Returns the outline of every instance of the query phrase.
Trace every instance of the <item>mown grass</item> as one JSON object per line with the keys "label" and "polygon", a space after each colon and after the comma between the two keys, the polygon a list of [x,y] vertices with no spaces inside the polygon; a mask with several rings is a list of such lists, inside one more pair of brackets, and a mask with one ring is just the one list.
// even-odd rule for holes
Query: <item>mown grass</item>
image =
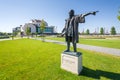
{"label": "mown grass", "polygon": [[104,80],[109,79],[119,80],[120,78],[120,66],[119,61],[120,63],[120,57],[112,56],[100,53],[90,51],[86,50],[79,49],[77,50],[83,53],[82,58],[83,56],[83,69],[80,75],[78,76],[66,71],[61,69],[60,66],[60,56],[62,52],[66,47],[66,46],[55,44],[54,43],[42,42],[38,40],[24,39],[22,39],[18,40],[0,41],[0,80],[87,80],[100,79]]}
{"label": "mown grass", "polygon": [[98,46],[108,47],[112,48],[116,48],[120,49],[120,44],[119,46],[120,42],[120,39],[81,39],[80,42],[82,44],[86,44]]}
{"label": "mown grass", "polygon": [[[120,39],[86,39],[80,38],[79,41],[79,43],[84,44],[98,46],[107,47],[111,48],[115,48],[120,49],[120,44],[119,46],[120,42]],[[61,41],[65,41],[64,38],[54,37],[48,37],[47,39],[57,40]]]}

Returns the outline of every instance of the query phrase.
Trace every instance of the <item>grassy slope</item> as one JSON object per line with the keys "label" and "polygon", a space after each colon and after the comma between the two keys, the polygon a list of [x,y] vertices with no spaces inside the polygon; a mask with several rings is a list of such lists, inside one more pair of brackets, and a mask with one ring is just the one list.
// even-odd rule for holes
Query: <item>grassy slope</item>
{"label": "grassy slope", "polygon": [[2,41],[0,43],[0,80],[41,80],[83,80],[102,79],[120,79],[120,66],[119,61],[120,63],[120,57],[111,56],[94,52],[79,49],[83,54],[83,65],[84,67],[82,72],[80,76],[78,76],[60,69],[60,56],[61,52],[67,47],[60,45],[51,43],[43,42],[36,40],[23,39],[21,40]]}
{"label": "grassy slope", "polygon": [[[101,46],[105,47],[116,48],[120,49],[120,44],[119,46],[120,42],[120,39],[81,39],[80,38],[79,43],[84,44],[92,45],[97,46]],[[64,41],[64,38],[54,38],[56,37],[52,38],[48,37],[50,38],[46,38],[49,39],[55,40]]]}

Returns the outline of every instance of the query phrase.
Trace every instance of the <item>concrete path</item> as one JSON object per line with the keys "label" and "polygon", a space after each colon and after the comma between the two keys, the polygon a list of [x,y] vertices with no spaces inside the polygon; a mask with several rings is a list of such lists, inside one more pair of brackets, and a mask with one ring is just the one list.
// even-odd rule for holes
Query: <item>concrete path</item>
{"label": "concrete path", "polygon": [[[120,56],[120,49],[111,48],[103,47],[95,46],[82,44],[77,44],[77,48],[79,48],[89,50],[103,53],[108,54],[119,56]],[[61,41],[53,40],[45,40],[46,42],[50,42],[63,45],[66,45],[66,43]],[[42,39],[38,39],[36,40],[40,40]],[[119,45],[119,44],[118,43],[118,45]]]}

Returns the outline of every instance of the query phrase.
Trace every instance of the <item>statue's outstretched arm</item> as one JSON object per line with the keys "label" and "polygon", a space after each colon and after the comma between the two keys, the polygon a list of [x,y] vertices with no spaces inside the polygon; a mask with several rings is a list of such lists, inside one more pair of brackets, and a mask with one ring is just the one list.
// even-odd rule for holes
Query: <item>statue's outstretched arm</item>
{"label": "statue's outstretched arm", "polygon": [[96,15],[97,12],[100,12],[98,11],[92,11],[94,12],[85,13],[87,14],[82,14],[83,17],[87,16],[93,14],[91,15]]}
{"label": "statue's outstretched arm", "polygon": [[66,30],[64,27],[61,34],[64,35],[65,34],[65,30]]}

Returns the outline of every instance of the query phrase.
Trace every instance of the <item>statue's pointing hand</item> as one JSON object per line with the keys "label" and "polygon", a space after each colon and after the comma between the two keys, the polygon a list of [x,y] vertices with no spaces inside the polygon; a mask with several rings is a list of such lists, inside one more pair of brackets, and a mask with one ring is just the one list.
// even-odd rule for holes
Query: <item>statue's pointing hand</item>
{"label": "statue's pointing hand", "polygon": [[100,12],[98,11],[96,11],[91,14],[96,15],[97,12]]}

